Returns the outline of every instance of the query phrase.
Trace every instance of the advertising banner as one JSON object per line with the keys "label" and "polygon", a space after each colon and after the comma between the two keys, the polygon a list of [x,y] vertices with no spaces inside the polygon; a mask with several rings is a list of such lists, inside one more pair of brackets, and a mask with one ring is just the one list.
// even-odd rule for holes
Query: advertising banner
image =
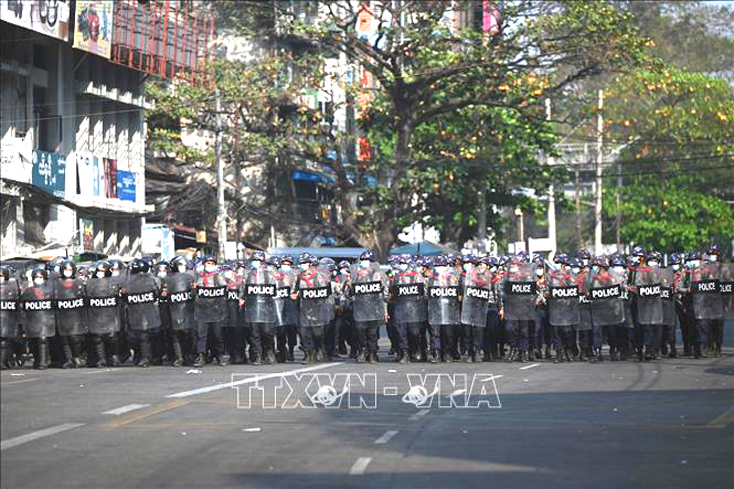
{"label": "advertising banner", "polygon": [[33,163],[32,184],[37,187],[48,193],[58,197],[63,198],[65,194],[65,181],[66,165],[65,156],[38,150],[33,150]]}
{"label": "advertising banner", "polygon": [[1,0],[0,5],[0,18],[4,21],[52,37],[68,42],[69,26],[69,0]]}
{"label": "advertising banner", "polygon": [[110,0],[76,0],[75,15],[75,26],[73,47],[109,59],[111,55],[111,48],[113,13],[114,2]]}

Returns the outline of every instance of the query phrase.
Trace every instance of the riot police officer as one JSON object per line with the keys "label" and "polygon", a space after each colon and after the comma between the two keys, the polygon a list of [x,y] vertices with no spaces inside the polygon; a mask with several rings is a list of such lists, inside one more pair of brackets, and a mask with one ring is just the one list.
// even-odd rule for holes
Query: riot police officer
{"label": "riot police officer", "polygon": [[9,367],[12,342],[16,341],[20,336],[20,286],[17,280],[11,276],[9,267],[2,266],[0,269],[0,369],[4,370]]}
{"label": "riot police officer", "polygon": [[22,291],[21,300],[23,310],[22,319],[25,336],[33,342],[34,368],[45,369],[50,365],[50,356],[49,339],[55,337],[56,321],[54,305],[54,288],[53,281],[49,279],[48,271],[44,268],[36,267],[31,274],[31,285]]}
{"label": "riot police officer", "polygon": [[329,271],[319,267],[317,259],[306,252],[299,257],[299,266],[300,270],[291,295],[292,300],[299,300],[299,321],[302,345],[305,353],[303,363],[307,364],[322,361],[324,357],[324,332],[333,315],[334,303],[331,277]]}
{"label": "riot police officer", "polygon": [[172,366],[177,367],[184,365],[186,356],[192,354],[192,334],[195,328],[194,313],[194,299],[192,291],[195,282],[193,274],[188,269],[188,260],[182,256],[176,256],[170,262],[170,273],[164,279],[165,288],[168,298],[171,330],[170,334],[173,357]]}
{"label": "riot police officer", "polygon": [[267,364],[274,364],[276,360],[274,349],[275,323],[276,318],[275,303],[277,288],[274,263],[267,264],[265,254],[261,251],[255,251],[252,256],[250,266],[245,275],[243,282],[246,305],[244,310],[245,320],[250,327],[252,344],[252,353],[255,358],[250,360],[255,366],[263,362]]}
{"label": "riot police officer", "polygon": [[353,318],[357,341],[358,353],[357,362],[366,360],[371,363],[379,361],[377,353],[379,328],[384,324],[387,317],[386,303],[387,299],[387,277],[381,271],[378,263],[374,261],[371,252],[365,251],[359,257],[358,263],[352,266],[350,277],[346,291],[347,296],[352,300]]}
{"label": "riot police officer", "polygon": [[109,262],[103,260],[96,262],[86,286],[86,292],[89,309],[89,330],[91,334],[96,360],[96,367],[113,366],[119,366],[120,362],[117,350],[117,336],[121,327],[121,288],[118,281],[113,280]]}
{"label": "riot police officer", "polygon": [[159,279],[150,274],[150,270],[148,262],[141,259],[134,259],[129,268],[130,274],[126,281],[123,291],[126,299],[129,325],[137,349],[138,366],[145,368],[149,366],[152,358],[151,335],[159,331],[161,324],[161,318],[159,308],[159,298],[161,291],[161,283]]}
{"label": "riot police officer", "polygon": [[73,261],[67,259],[60,264],[60,277],[56,279],[54,289],[54,297],[57,310],[57,327],[59,332],[64,359],[62,368],[74,368],[83,366],[82,349],[84,335],[88,332],[88,320],[86,304],[84,283],[76,277],[76,266]]}
{"label": "riot police officer", "polygon": [[226,317],[226,303],[227,281],[219,272],[217,268],[217,260],[211,255],[206,255],[203,261],[203,271],[196,276],[195,287],[194,314],[196,322],[196,359],[194,363],[194,367],[203,367],[206,363],[207,344],[210,343],[213,355],[220,364],[224,361],[222,357],[224,353],[224,348],[222,334],[222,324]]}

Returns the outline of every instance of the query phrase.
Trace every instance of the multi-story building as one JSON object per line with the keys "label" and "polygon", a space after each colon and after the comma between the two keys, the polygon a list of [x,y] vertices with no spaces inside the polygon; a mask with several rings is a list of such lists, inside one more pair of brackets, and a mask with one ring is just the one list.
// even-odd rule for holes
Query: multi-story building
{"label": "multi-story building", "polygon": [[70,255],[87,251],[129,258],[141,254],[141,227],[154,206],[146,205],[145,182],[145,110],[153,107],[143,94],[143,82],[150,75],[180,79],[190,83],[210,83],[198,66],[214,26],[209,21],[194,20],[185,12],[185,2],[122,0],[62,0],[56,1],[20,0],[0,3],[1,89],[2,96],[0,189],[2,196],[2,256],[27,255],[39,250],[55,247]]}

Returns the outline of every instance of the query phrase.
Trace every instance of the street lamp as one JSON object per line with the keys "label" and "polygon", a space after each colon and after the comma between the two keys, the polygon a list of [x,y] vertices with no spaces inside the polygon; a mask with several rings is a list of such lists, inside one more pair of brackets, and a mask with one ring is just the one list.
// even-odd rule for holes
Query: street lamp
{"label": "street lamp", "polygon": [[520,242],[524,242],[524,231],[523,212],[520,208],[516,208],[514,212],[518,219],[518,241]]}

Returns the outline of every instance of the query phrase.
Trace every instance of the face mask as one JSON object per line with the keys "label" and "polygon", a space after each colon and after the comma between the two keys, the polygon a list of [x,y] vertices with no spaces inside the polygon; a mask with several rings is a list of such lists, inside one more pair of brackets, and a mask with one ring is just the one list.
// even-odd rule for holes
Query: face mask
{"label": "face mask", "polygon": [[571,271],[572,271],[573,274],[579,274],[581,271],[582,270],[578,267],[572,267]]}
{"label": "face mask", "polygon": [[676,270],[676,272],[680,270],[680,266],[679,264],[675,264],[671,267],[675,272]]}
{"label": "face mask", "polygon": [[615,272],[620,274],[624,272],[625,270],[625,268],[621,266],[615,266],[611,268],[615,271]]}
{"label": "face mask", "polygon": [[467,263],[465,264],[462,265],[463,270],[468,271],[471,269],[471,264]]}
{"label": "face mask", "polygon": [[350,272],[349,269],[344,268],[340,270],[340,273],[343,275],[349,275]]}
{"label": "face mask", "polygon": [[718,258],[718,256],[716,255],[709,255],[708,257],[708,261],[712,262],[716,262]]}
{"label": "face mask", "polygon": [[203,267],[205,271],[210,273],[215,271],[216,267],[216,265],[212,264],[207,264]]}
{"label": "face mask", "polygon": [[654,260],[648,262],[648,265],[653,266],[658,266],[659,264],[659,262]]}
{"label": "face mask", "polygon": [[231,271],[226,271],[224,274],[225,278],[230,279],[233,277],[233,272]]}
{"label": "face mask", "polygon": [[632,257],[632,262],[635,264],[639,264],[641,262],[641,258],[639,256],[636,256]]}
{"label": "face mask", "polygon": [[539,277],[543,276],[544,270],[540,268],[536,268],[535,273],[535,275]]}
{"label": "face mask", "polygon": [[1,276],[0,277],[0,283],[4,283],[5,281],[5,277]]}
{"label": "face mask", "polygon": [[360,267],[365,268],[369,268],[370,264],[370,261],[368,260],[361,260],[360,263]]}
{"label": "face mask", "polygon": [[589,260],[587,259],[582,259],[582,262],[584,267],[588,266],[589,262]]}
{"label": "face mask", "polygon": [[257,260],[255,260],[251,262],[251,266],[256,269],[259,269],[261,265],[261,261]]}
{"label": "face mask", "polygon": [[307,263],[302,263],[301,265],[300,263],[300,268],[302,271],[306,271],[309,267],[309,264]]}
{"label": "face mask", "polygon": [[699,267],[701,264],[700,260],[692,260],[690,263],[690,265],[692,268]]}
{"label": "face mask", "polygon": [[185,273],[186,271],[186,266],[184,265],[179,265],[177,268],[178,272],[181,273]]}
{"label": "face mask", "polygon": [[519,270],[520,269],[516,266],[513,266],[508,270],[512,273],[517,273]]}
{"label": "face mask", "polygon": [[72,275],[72,270],[65,269],[63,272],[63,276],[67,278],[70,278]]}
{"label": "face mask", "polygon": [[238,268],[237,271],[237,275],[241,277],[243,277],[245,275],[246,271],[246,269],[244,268]]}
{"label": "face mask", "polygon": [[165,271],[159,271],[158,273],[158,277],[161,278],[165,278],[167,276],[167,272]]}
{"label": "face mask", "polygon": [[408,264],[404,263],[400,263],[398,267],[400,271],[406,271],[408,268]]}
{"label": "face mask", "polygon": [[39,286],[43,284],[44,283],[44,279],[42,277],[38,277],[33,280],[35,284]]}
{"label": "face mask", "polygon": [[598,266],[594,266],[593,265],[592,270],[594,273],[599,273],[600,269]]}
{"label": "face mask", "polygon": [[447,266],[437,266],[436,268],[436,272],[440,274],[445,273],[447,272],[448,268]]}
{"label": "face mask", "polygon": [[494,273],[497,271],[497,267],[496,266],[492,266],[491,268],[490,266],[490,270],[493,274]]}
{"label": "face mask", "polygon": [[120,272],[119,270],[112,270],[111,275],[114,277],[119,276]]}
{"label": "face mask", "polygon": [[105,274],[105,272],[103,271],[97,271],[96,273],[96,277],[102,279],[100,278],[104,278]]}
{"label": "face mask", "polygon": [[291,270],[291,266],[289,265],[282,265],[282,270],[287,272]]}

